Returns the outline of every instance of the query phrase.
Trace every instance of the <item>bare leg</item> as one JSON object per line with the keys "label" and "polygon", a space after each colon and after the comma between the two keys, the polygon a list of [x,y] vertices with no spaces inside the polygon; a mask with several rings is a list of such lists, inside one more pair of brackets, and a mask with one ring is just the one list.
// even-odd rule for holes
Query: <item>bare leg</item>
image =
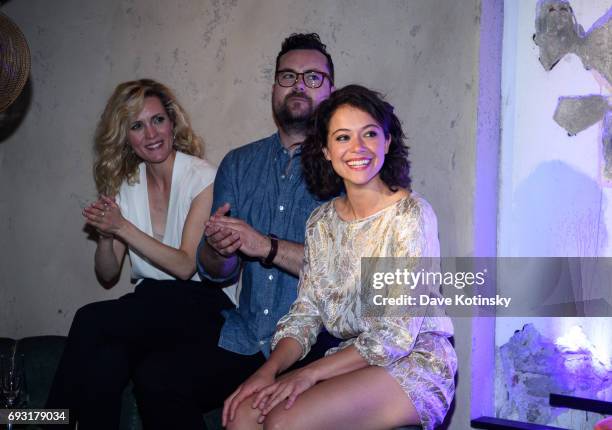
{"label": "bare leg", "polygon": [[251,405],[254,400],[255,396],[254,394],[243,401],[238,408],[236,412],[236,415],[233,421],[229,421],[225,429],[228,430],[263,430],[263,425],[257,423],[257,420],[260,415],[260,409],[252,409]]}
{"label": "bare leg", "polygon": [[[400,426],[420,423],[419,417],[410,399],[395,380],[381,367],[372,366],[342,375],[320,383],[300,395],[293,406],[288,410],[284,409],[284,402],[280,404],[269,413],[264,422],[263,430],[299,430],[324,429],[335,430],[342,428],[349,428],[357,430],[369,430],[388,429]],[[261,429],[256,422],[259,412],[250,408],[253,398],[249,398],[240,406],[235,421],[227,428],[232,430],[243,429]]]}

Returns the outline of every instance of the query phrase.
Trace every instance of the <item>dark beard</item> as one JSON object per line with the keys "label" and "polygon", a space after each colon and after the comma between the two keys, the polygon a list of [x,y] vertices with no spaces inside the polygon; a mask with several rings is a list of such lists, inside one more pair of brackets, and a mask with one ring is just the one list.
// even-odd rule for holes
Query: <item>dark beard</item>
{"label": "dark beard", "polygon": [[288,133],[298,133],[302,134],[306,132],[314,110],[313,107],[313,100],[306,96],[297,96],[308,102],[309,109],[303,113],[295,114],[289,109],[290,98],[297,95],[293,93],[286,96],[278,110],[273,107],[273,114],[279,128]]}

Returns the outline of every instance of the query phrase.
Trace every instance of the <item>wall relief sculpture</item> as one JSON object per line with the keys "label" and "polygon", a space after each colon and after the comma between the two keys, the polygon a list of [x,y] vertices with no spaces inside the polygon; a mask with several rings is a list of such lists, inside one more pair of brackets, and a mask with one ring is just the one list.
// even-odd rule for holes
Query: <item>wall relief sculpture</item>
{"label": "wall relief sculpture", "polygon": [[[539,0],[537,6],[534,41],[539,48],[539,60],[545,70],[550,71],[566,54],[574,54],[581,59],[585,69],[593,71],[599,75],[609,90],[612,89],[612,8],[603,16],[585,33],[582,27],[577,22],[570,3],[565,0]],[[612,185],[612,97],[603,95],[585,95],[560,97],[553,119],[572,136],[603,120],[602,127],[602,174],[604,181],[608,186]]]}

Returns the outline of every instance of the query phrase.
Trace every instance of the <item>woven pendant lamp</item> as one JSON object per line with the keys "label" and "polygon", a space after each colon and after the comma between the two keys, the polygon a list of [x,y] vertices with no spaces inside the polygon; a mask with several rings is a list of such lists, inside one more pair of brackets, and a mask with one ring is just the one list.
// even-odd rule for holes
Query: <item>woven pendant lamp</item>
{"label": "woven pendant lamp", "polygon": [[31,61],[29,48],[26,39],[21,31],[7,16],[0,12],[0,112],[4,111],[8,106],[12,104],[22,91],[27,81],[30,71]]}

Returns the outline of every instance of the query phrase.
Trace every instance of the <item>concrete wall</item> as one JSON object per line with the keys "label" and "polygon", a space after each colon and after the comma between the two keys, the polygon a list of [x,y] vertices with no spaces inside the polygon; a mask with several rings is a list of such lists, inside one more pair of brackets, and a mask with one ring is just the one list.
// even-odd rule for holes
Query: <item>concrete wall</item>
{"label": "concrete wall", "polygon": [[[275,56],[284,37],[295,31],[318,31],[335,59],[338,87],[355,81],[382,91],[395,106],[409,138],[414,188],[428,198],[438,215],[443,254],[451,256],[474,255],[476,127],[479,81],[480,0],[348,1],[309,1],[179,0],[172,2],[142,0],[76,1],[10,0],[2,9],[24,32],[32,49],[31,98],[28,112],[16,132],[0,142],[0,336],[18,337],[39,334],[66,334],[76,309],[89,302],[117,297],[131,290],[126,270],[119,285],[108,292],[97,284],[93,271],[94,244],[83,231],[82,206],[96,196],[91,173],[93,131],[104,104],[117,82],[142,77],[156,78],[174,88],[206,143],[206,156],[217,164],[228,150],[271,133],[274,129],[269,106]],[[466,429],[469,416],[470,365],[471,324],[466,320],[457,322],[457,346],[461,363],[460,388],[452,427]]]}

